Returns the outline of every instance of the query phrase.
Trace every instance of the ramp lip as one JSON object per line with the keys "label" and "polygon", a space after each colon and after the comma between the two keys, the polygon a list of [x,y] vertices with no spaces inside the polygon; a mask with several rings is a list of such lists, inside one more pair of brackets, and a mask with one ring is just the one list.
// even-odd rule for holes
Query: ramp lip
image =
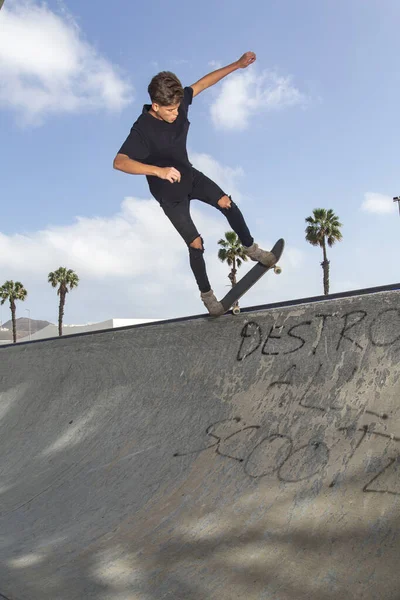
{"label": "ramp lip", "polygon": [[[369,295],[391,291],[400,291],[400,283],[396,283],[383,286],[378,286],[353,290],[325,295],[321,295],[302,298],[242,308],[240,314],[244,314],[280,308],[320,302],[327,302],[338,299],[350,297]],[[175,323],[209,318],[208,312],[200,314],[156,321],[131,325],[115,328],[110,328],[72,334],[67,334],[63,336],[57,336],[35,340],[4,344],[0,344],[0,351],[7,348],[12,348],[30,344],[37,344],[57,340],[60,342],[73,338],[100,334],[112,332],[117,333],[122,331],[153,326],[151,327]],[[230,315],[232,316],[232,310],[217,319],[219,321]]]}

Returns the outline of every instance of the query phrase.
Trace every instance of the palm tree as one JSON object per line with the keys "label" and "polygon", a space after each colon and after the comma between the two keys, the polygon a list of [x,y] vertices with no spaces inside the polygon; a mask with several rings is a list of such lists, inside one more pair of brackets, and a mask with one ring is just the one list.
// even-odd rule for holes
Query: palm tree
{"label": "palm tree", "polygon": [[306,228],[306,239],[311,245],[322,247],[323,253],[323,261],[321,265],[323,269],[323,280],[324,294],[329,295],[329,266],[330,262],[327,258],[326,245],[332,247],[335,242],[342,240],[342,234],[340,228],[342,225],[332,209],[327,210],[319,208],[313,210],[313,216],[309,216],[304,220],[309,224]]}
{"label": "palm tree", "polygon": [[[226,262],[231,268],[228,278],[230,279],[232,287],[236,284],[237,280],[236,278],[237,270],[241,266],[243,261],[248,261],[248,256],[244,253],[244,249],[237,235],[234,231],[229,231],[225,233],[225,239],[221,238],[217,243],[223,247],[218,252],[218,257],[222,262]],[[234,306],[239,306],[237,301]]]}
{"label": "palm tree", "polygon": [[0,292],[1,304],[2,306],[8,299],[10,303],[11,314],[12,318],[13,337],[13,341],[15,344],[17,340],[16,323],[16,307],[15,302],[18,300],[24,301],[27,296],[27,292],[22,283],[10,280],[5,282],[0,288]]}
{"label": "palm tree", "polygon": [[59,336],[62,336],[62,327],[66,294],[73,288],[78,286],[79,278],[73,270],[61,267],[54,272],[50,272],[48,276],[48,281],[54,288],[59,286],[57,292],[60,298],[59,305],[59,319],[58,323],[59,329]]}

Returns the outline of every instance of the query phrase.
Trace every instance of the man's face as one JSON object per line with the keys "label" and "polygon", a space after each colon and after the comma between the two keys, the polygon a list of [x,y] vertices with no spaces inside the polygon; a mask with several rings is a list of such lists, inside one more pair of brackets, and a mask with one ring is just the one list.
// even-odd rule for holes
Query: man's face
{"label": "man's face", "polygon": [[175,121],[178,116],[179,108],[179,104],[176,104],[168,106],[161,106],[153,102],[152,107],[156,117],[166,122],[171,123]]}

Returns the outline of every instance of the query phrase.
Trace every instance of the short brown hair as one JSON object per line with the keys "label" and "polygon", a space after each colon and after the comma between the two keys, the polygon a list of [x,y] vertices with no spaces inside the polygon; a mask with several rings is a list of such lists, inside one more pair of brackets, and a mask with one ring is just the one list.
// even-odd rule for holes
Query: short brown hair
{"label": "short brown hair", "polygon": [[159,104],[161,106],[169,106],[180,103],[184,94],[182,85],[179,79],[174,73],[167,71],[163,71],[153,77],[148,87],[148,92],[152,102]]}

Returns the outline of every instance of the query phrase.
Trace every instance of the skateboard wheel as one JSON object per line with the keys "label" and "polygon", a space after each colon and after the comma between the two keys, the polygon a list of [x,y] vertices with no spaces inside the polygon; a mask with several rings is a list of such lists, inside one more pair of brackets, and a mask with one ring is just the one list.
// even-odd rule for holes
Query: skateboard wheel
{"label": "skateboard wheel", "polygon": [[239,307],[235,307],[232,309],[232,313],[235,315],[239,314],[240,313],[240,309]]}
{"label": "skateboard wheel", "polygon": [[282,268],[279,266],[275,266],[274,269],[274,273],[278,275],[282,273]]}

